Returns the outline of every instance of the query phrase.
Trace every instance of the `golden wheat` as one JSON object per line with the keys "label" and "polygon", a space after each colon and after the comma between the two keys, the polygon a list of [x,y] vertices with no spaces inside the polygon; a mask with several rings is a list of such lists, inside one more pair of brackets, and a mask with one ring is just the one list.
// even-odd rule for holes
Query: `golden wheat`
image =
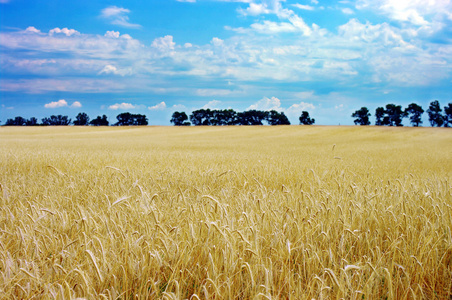
{"label": "golden wheat", "polygon": [[452,130],[431,128],[326,127],[316,126],[197,127],[186,128],[164,127],[90,128],[0,128],[0,297],[4,299],[52,298],[57,299],[255,299],[405,299],[426,298],[449,299],[452,295]]}

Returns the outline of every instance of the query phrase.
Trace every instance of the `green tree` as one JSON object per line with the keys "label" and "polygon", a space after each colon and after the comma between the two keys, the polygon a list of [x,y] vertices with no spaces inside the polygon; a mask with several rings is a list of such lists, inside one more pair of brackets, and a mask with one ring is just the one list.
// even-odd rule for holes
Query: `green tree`
{"label": "green tree", "polygon": [[48,118],[47,117],[42,119],[42,125],[51,126],[66,126],[70,124],[71,123],[71,119],[68,118],[68,116],[58,115],[57,116],[53,115]]}
{"label": "green tree", "polygon": [[269,125],[290,125],[290,122],[286,115],[282,112],[280,113],[274,110],[272,110],[268,112],[267,113],[266,119]]}
{"label": "green tree", "polygon": [[127,112],[119,114],[117,117],[118,122],[114,124],[117,126],[141,126],[148,125],[148,120],[146,116],[145,115],[137,114],[132,114],[128,112]]}
{"label": "green tree", "polygon": [[174,112],[170,121],[172,123],[176,126],[190,126],[190,122],[186,121],[188,120],[188,117],[185,112],[176,112],[178,111]]}
{"label": "green tree", "polygon": [[13,119],[7,119],[5,126],[21,126],[26,125],[26,119],[20,116],[18,116]]}
{"label": "green tree", "polygon": [[107,126],[109,125],[109,121],[107,120],[107,116],[105,115],[101,116],[103,117],[98,116],[95,119],[91,120],[89,124],[95,126]]}
{"label": "green tree", "polygon": [[90,120],[89,116],[86,113],[82,112],[84,113],[80,113],[76,116],[76,120],[73,123],[74,125],[79,126],[85,126],[89,125],[89,120]]}
{"label": "green tree", "polygon": [[452,122],[452,103],[449,103],[448,105],[444,107],[445,114],[444,119],[444,125],[445,127],[449,127]]}
{"label": "green tree", "polygon": [[407,113],[405,113],[400,105],[391,104],[387,104],[386,107],[386,113],[389,119],[389,126],[403,126],[402,122],[402,118],[407,116]]}
{"label": "green tree", "polygon": [[416,127],[423,123],[421,118],[424,111],[422,107],[414,103],[412,103],[405,109],[405,113],[408,115],[412,115],[410,117],[410,121],[413,126]]}
{"label": "green tree", "polygon": [[299,118],[300,124],[305,125],[311,125],[315,123],[315,119],[313,118],[311,119],[308,112],[306,111],[302,111],[302,113],[300,117]]}
{"label": "green tree", "polygon": [[385,117],[386,112],[384,108],[382,107],[378,107],[376,110],[375,114],[376,120],[375,125],[378,126],[389,125],[389,118],[387,117]]}
{"label": "green tree", "polygon": [[402,121],[403,118],[407,116],[407,112],[403,111],[401,106],[399,105],[391,104],[387,104],[385,109],[379,106],[376,110],[376,125],[379,126],[383,125],[396,126],[403,126]]}
{"label": "green tree", "polygon": [[441,113],[442,110],[438,101],[436,100],[432,102],[431,102],[428,110],[427,111],[427,112],[429,116],[429,121],[432,127],[436,127],[434,126],[441,127],[444,123],[444,117]]}
{"label": "green tree", "polygon": [[38,125],[38,121],[37,118],[33,117],[31,117],[31,118],[27,120],[25,125],[28,126],[36,126]]}
{"label": "green tree", "polygon": [[220,126],[229,125],[236,125],[238,121],[237,112],[231,109],[226,109],[222,110],[213,110],[212,112],[212,116],[211,125],[216,125]]}
{"label": "green tree", "polygon": [[371,124],[369,120],[369,118],[371,115],[368,110],[367,107],[362,107],[362,108],[354,112],[352,115],[353,118],[357,118],[354,121],[355,125],[359,124],[360,125],[369,125]]}
{"label": "green tree", "polygon": [[238,113],[237,118],[238,116],[238,124],[241,125],[263,125],[263,121],[266,120],[267,116],[267,112],[258,110],[249,110],[247,111]]}
{"label": "green tree", "polygon": [[213,114],[211,110],[209,109],[200,109],[192,112],[190,116],[190,120],[192,124],[196,126],[205,125],[212,125],[212,118]]}

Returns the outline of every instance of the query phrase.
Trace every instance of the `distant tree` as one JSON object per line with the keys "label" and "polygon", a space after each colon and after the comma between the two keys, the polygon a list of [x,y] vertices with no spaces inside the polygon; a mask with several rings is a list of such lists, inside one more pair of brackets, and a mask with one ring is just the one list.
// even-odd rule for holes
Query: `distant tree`
{"label": "distant tree", "polygon": [[308,112],[306,111],[302,111],[302,113],[300,117],[299,118],[300,124],[305,125],[311,125],[315,123],[315,119],[311,119]]}
{"label": "distant tree", "polygon": [[375,125],[378,126],[389,125],[389,119],[387,116],[385,119],[385,113],[386,115],[385,109],[382,107],[378,107],[376,110],[375,114],[376,120]]}
{"label": "distant tree", "polygon": [[427,112],[429,116],[429,121],[432,127],[436,127],[434,126],[441,127],[444,123],[444,117],[441,113],[442,110],[438,101],[436,100],[432,102],[431,102],[428,110],[427,111]]}
{"label": "distant tree", "polygon": [[107,116],[105,115],[101,116],[103,117],[98,116],[95,119],[91,120],[89,124],[95,126],[107,126],[109,125],[109,121],[107,120]]}
{"label": "distant tree", "polygon": [[172,123],[176,126],[190,126],[190,122],[186,121],[188,120],[188,117],[185,112],[176,112],[178,111],[174,112],[170,121]]}
{"label": "distant tree", "polygon": [[407,112],[403,111],[401,106],[399,105],[391,104],[387,104],[385,109],[379,106],[376,110],[376,123],[375,125],[379,126],[383,125],[396,126],[403,126],[402,122],[402,118],[407,117]]}
{"label": "distant tree", "polygon": [[213,121],[213,112],[209,109],[200,109],[192,112],[190,116],[190,120],[193,125],[198,126],[204,125],[204,126],[208,125],[212,125]]}
{"label": "distant tree", "polygon": [[452,103],[449,103],[448,105],[444,107],[445,114],[444,119],[444,125],[445,127],[449,127],[452,122]]}
{"label": "distant tree", "polygon": [[212,117],[211,122],[210,120],[211,125],[216,125],[220,126],[227,125],[235,125],[238,123],[238,119],[237,112],[231,109],[225,109],[223,110],[213,110],[212,113]]}
{"label": "distant tree", "polygon": [[114,124],[117,126],[139,126],[148,125],[148,120],[146,116],[145,115],[137,114],[132,114],[128,112],[124,113],[120,113],[117,117],[118,122]]}
{"label": "distant tree", "polygon": [[422,107],[414,103],[411,103],[405,110],[405,114],[407,115],[411,115],[410,117],[410,121],[413,126],[416,127],[423,123],[421,118],[424,111]]}
{"label": "distant tree", "polygon": [[90,120],[89,116],[86,113],[82,112],[84,113],[80,113],[76,116],[76,120],[73,123],[74,125],[79,126],[85,126],[89,125],[89,120]]}
{"label": "distant tree", "polygon": [[37,118],[33,117],[31,117],[31,118],[27,120],[25,125],[28,126],[36,126],[38,125],[38,121]]}
{"label": "distant tree", "polygon": [[263,125],[262,121],[266,120],[267,116],[267,112],[258,110],[247,110],[249,111],[241,112],[237,114],[238,124],[243,125]]}
{"label": "distant tree", "polygon": [[401,106],[399,105],[391,104],[387,104],[386,107],[386,113],[389,119],[389,126],[403,126],[402,122],[402,118],[407,116],[407,113],[403,111]]}
{"label": "distant tree", "polygon": [[267,113],[266,119],[269,125],[290,125],[290,122],[286,115],[282,112],[280,113],[274,110],[272,110],[268,112]]}
{"label": "distant tree", "polygon": [[47,117],[42,119],[42,125],[51,126],[66,126],[70,124],[71,123],[71,119],[68,118],[68,116],[56,115],[58,116],[53,115],[48,118]]}
{"label": "distant tree", "polygon": [[18,116],[13,119],[7,119],[5,126],[21,126],[26,125],[26,119],[22,117]]}
{"label": "distant tree", "polygon": [[362,107],[362,108],[354,112],[352,115],[353,118],[357,118],[354,121],[355,125],[359,124],[360,125],[369,125],[371,124],[369,120],[369,118],[371,115],[368,110],[367,107]]}

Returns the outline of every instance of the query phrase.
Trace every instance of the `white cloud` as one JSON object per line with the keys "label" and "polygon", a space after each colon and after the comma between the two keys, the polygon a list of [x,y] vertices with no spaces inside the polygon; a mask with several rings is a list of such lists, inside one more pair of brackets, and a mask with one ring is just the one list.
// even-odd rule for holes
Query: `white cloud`
{"label": "white cloud", "polygon": [[122,102],[124,103],[117,103],[108,107],[108,109],[113,110],[123,110],[132,109],[136,108],[136,106],[130,103],[126,103]]}
{"label": "white cloud", "polygon": [[106,8],[104,8],[101,12],[101,17],[110,21],[111,24],[118,25],[123,27],[132,28],[140,28],[141,26],[142,25],[130,23],[129,20],[128,14],[130,13],[130,10],[125,8],[114,6],[110,6]]}
{"label": "white cloud", "polygon": [[119,38],[120,34],[120,32],[118,31],[107,31],[104,36],[106,37],[113,38]]}
{"label": "white cloud", "polygon": [[260,100],[254,104],[248,107],[247,110],[265,110],[263,111],[277,110],[277,111],[281,110],[281,102],[278,98],[274,97],[271,98],[265,97]]}
{"label": "white cloud", "polygon": [[61,33],[67,35],[65,36],[80,35],[80,31],[79,33],[77,30],[65,28],[61,29],[57,27],[57,28],[52,29],[49,31],[49,35],[53,36],[52,35]]}
{"label": "white cloud", "polygon": [[76,101],[72,103],[71,108],[81,108],[82,106],[82,104],[78,101]]}
{"label": "white cloud", "polygon": [[201,108],[205,109],[219,109],[219,106],[222,102],[218,100],[214,100],[210,101]]}
{"label": "white cloud", "polygon": [[225,89],[198,89],[197,88],[196,93],[198,96],[204,96],[208,97],[213,96],[226,96],[231,94],[232,92],[231,90]]}
{"label": "white cloud", "polygon": [[293,6],[300,9],[304,10],[308,10],[311,11],[315,10],[315,7],[310,5],[306,5],[298,4],[299,3],[291,5]]}
{"label": "white cloud", "polygon": [[186,106],[185,106],[181,104],[176,104],[172,106],[171,109],[173,111],[183,111],[187,109]]}
{"label": "white cloud", "polygon": [[148,107],[149,110],[153,111],[157,111],[166,109],[166,103],[162,101],[162,102],[159,103],[153,106]]}
{"label": "white cloud", "polygon": [[41,31],[32,26],[30,26],[26,28],[25,32],[30,33],[41,33]]}
{"label": "white cloud", "polygon": [[[67,107],[69,106],[67,102],[66,100],[62,99],[59,100],[54,102],[51,102],[44,105],[45,108],[56,108]],[[78,108],[82,107],[82,104],[78,101],[74,101],[70,106],[72,108]]]}
{"label": "white cloud", "polygon": [[284,22],[276,22],[264,20],[263,23],[255,23],[251,25],[251,28],[261,33],[270,34],[286,32],[293,32],[297,31],[296,27],[291,24],[292,23]]}
{"label": "white cloud", "polygon": [[219,47],[223,46],[224,42],[223,40],[216,37],[214,37],[211,42],[214,46]]}
{"label": "white cloud", "polygon": [[370,8],[379,11],[384,14],[397,21],[408,22],[420,26],[428,25],[430,22],[425,18],[430,17],[433,19],[438,16],[443,16],[441,15],[449,16],[452,9],[452,2],[448,0],[383,0],[379,1],[367,0],[358,0],[356,6],[359,9],[363,9]]}
{"label": "white cloud", "polygon": [[302,111],[307,111],[316,109],[315,108],[315,106],[311,103],[304,102],[300,102],[292,105],[286,110],[288,114],[301,114]]}
{"label": "white cloud", "polygon": [[266,4],[262,3],[263,4],[250,3],[248,8],[244,9],[246,10],[241,9],[240,12],[244,15],[249,15],[256,16],[262,14],[267,14],[271,12],[272,11],[268,9]]}
{"label": "white cloud", "polygon": [[343,8],[341,11],[345,14],[350,15],[355,13],[352,9],[348,8]]}
{"label": "white cloud", "polygon": [[47,104],[44,105],[45,108],[52,108],[67,107],[68,105],[67,101],[63,99],[61,99],[55,102],[51,102]]}
{"label": "white cloud", "polygon": [[151,46],[161,51],[166,51],[173,50],[175,47],[175,42],[173,42],[173,36],[169,35],[168,35],[164,37],[157,38],[153,41]]}

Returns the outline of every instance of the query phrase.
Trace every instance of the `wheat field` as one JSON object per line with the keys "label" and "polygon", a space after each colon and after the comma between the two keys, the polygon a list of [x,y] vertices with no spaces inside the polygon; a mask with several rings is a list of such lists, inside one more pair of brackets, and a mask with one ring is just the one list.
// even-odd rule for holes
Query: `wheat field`
{"label": "wheat field", "polygon": [[381,127],[277,126],[235,127],[74,127],[0,128],[0,299],[373,299],[451,299],[452,293],[452,130],[445,128],[399,128]]}

